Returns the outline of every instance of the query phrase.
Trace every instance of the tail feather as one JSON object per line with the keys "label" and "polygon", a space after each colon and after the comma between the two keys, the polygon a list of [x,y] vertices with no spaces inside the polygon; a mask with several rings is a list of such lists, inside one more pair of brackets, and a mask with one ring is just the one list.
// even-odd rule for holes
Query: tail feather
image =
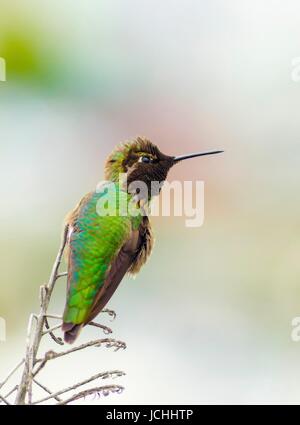
{"label": "tail feather", "polygon": [[84,324],[80,324],[66,323],[64,322],[62,326],[62,330],[64,333],[64,341],[67,343],[71,344],[76,340],[79,335]]}

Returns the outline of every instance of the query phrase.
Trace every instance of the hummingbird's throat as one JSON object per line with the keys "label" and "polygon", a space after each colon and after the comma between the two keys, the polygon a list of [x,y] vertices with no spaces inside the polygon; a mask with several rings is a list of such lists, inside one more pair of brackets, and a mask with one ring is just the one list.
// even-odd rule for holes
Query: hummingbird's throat
{"label": "hummingbird's throat", "polygon": [[151,208],[150,204],[151,200],[148,200],[136,198],[136,194],[133,199],[136,203],[136,208],[140,210],[143,216],[149,216],[151,212]]}
{"label": "hummingbird's throat", "polygon": [[134,197],[137,201],[142,200],[147,202],[151,200],[154,196],[158,196],[165,181],[159,182],[161,181],[151,181],[148,177],[145,182],[143,179],[132,180],[132,176],[128,173],[119,173],[119,187],[130,195]]}

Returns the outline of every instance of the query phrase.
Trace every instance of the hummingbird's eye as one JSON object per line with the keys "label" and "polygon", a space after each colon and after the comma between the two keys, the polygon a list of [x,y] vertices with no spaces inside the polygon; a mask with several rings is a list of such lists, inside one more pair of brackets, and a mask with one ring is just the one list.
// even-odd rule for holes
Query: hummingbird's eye
{"label": "hummingbird's eye", "polygon": [[142,156],[140,157],[138,162],[147,163],[151,163],[152,161],[150,157],[148,156]]}

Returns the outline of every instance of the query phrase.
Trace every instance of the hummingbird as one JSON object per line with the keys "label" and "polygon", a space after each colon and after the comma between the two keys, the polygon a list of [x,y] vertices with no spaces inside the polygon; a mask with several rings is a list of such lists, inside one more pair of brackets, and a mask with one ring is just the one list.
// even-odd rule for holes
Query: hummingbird
{"label": "hummingbird", "polygon": [[[152,197],[158,195],[160,190],[153,194],[151,192],[151,183],[155,181],[161,184],[166,180],[169,170],[175,165],[182,161],[196,157],[221,153],[219,150],[189,154],[180,156],[170,156],[162,153],[158,147],[146,138],[138,137],[135,139],[118,145],[109,156],[105,165],[105,181],[93,191],[84,196],[74,210],[69,213],[65,220],[68,227],[66,258],[67,262],[67,293],[62,326],[65,342],[72,344],[77,338],[83,327],[93,320],[104,308],[116,290],[125,275],[136,275],[150,256],[153,246],[154,239],[150,221],[145,206],[150,202]],[[117,196],[117,214],[99,215],[97,211],[97,203],[107,192],[107,182],[113,185]],[[127,204],[130,202],[140,208],[143,213],[131,215],[118,214],[118,209],[121,201]],[[138,193],[128,189],[130,184],[141,180],[149,189],[147,199],[143,198],[142,192]],[[120,180],[120,175],[126,176],[127,183],[126,188]]]}

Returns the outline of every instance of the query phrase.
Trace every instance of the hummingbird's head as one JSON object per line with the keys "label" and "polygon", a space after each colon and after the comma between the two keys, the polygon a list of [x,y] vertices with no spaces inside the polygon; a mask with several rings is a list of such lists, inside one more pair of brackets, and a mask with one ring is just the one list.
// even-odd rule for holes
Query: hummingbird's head
{"label": "hummingbird's head", "polygon": [[114,181],[118,181],[120,173],[126,174],[128,185],[135,181],[142,181],[147,184],[151,184],[151,181],[164,181],[167,177],[168,171],[174,164],[174,157],[163,154],[158,148],[158,147],[145,138],[137,137],[135,140],[127,142],[118,146],[111,154],[107,160],[105,170],[105,176],[106,180]]}
{"label": "hummingbird's head", "polygon": [[105,179],[111,181],[118,181],[121,173],[126,174],[128,186],[129,185],[134,182],[139,181],[145,182],[149,189],[151,188],[151,182],[158,182],[162,183],[166,180],[169,170],[177,163],[183,160],[199,156],[218,153],[223,151],[217,151],[198,153],[176,157],[163,154],[156,145],[145,138],[137,137],[135,140],[123,143],[116,148],[107,159],[105,170]]}

